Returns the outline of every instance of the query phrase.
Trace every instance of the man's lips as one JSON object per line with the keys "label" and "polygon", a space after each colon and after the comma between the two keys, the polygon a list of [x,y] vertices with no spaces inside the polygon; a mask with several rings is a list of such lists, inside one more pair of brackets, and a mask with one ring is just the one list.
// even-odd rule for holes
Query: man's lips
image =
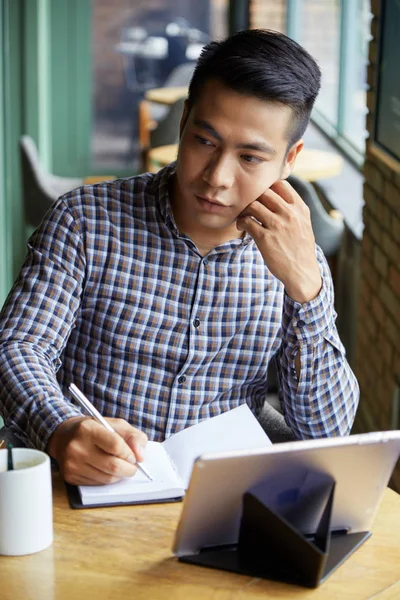
{"label": "man's lips", "polygon": [[227,205],[217,199],[207,197],[198,195],[196,195],[198,199],[209,203],[212,204],[223,207],[223,208],[227,208]]}

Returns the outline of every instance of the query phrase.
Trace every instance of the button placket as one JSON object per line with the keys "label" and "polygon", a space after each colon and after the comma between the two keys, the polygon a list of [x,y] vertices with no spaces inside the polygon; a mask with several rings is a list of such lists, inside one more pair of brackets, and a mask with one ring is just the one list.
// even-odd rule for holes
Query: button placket
{"label": "button placket", "polygon": [[173,430],[177,418],[181,419],[186,407],[188,404],[188,397],[192,384],[193,371],[192,368],[194,363],[196,373],[196,367],[205,348],[199,328],[203,322],[199,319],[202,315],[201,299],[203,295],[203,287],[207,276],[206,269],[203,268],[205,264],[209,264],[209,261],[204,260],[198,263],[199,275],[196,285],[195,296],[189,322],[189,351],[184,365],[181,366],[181,374],[176,377],[173,389],[171,389],[171,401],[166,429],[166,433],[170,434]]}

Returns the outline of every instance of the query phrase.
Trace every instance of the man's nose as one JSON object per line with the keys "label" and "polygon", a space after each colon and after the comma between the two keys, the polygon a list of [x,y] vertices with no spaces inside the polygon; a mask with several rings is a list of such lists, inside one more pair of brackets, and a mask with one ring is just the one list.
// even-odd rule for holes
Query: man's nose
{"label": "man's nose", "polygon": [[234,167],[232,158],[225,154],[221,153],[220,154],[212,156],[203,171],[202,178],[210,187],[228,189],[233,185],[234,177]]}

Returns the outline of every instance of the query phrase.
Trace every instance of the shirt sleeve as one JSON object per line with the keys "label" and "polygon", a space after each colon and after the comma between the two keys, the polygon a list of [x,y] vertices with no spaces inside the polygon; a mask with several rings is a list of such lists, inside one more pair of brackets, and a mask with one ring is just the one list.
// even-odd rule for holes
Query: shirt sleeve
{"label": "shirt sleeve", "polygon": [[75,322],[85,277],[85,254],[82,240],[76,221],[61,198],[56,204],[49,216],[28,240],[28,251],[24,264],[0,314],[0,410],[6,426],[28,446],[45,450],[50,436],[56,427],[67,418],[79,415],[81,411],[64,398],[57,381],[56,374],[61,364],[60,357]]}
{"label": "shirt sleeve", "polygon": [[[286,422],[291,428],[295,436],[300,439],[346,435],[350,433],[359,399],[359,389],[357,381],[347,361],[344,347],[340,339],[335,325],[336,315],[334,308],[334,299],[333,284],[329,268],[321,249],[317,247],[317,257],[323,282],[319,295],[310,302],[302,304],[296,302],[286,295],[284,299],[282,327],[282,343],[277,356],[277,366],[280,398]],[[296,354],[300,353],[301,370],[299,379],[296,372],[295,361]]]}

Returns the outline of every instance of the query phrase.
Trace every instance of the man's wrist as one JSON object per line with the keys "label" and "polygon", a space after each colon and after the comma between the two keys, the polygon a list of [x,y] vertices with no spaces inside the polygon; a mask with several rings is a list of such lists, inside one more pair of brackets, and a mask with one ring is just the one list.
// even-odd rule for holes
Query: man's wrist
{"label": "man's wrist", "polygon": [[58,461],[59,457],[60,450],[64,449],[69,438],[71,429],[77,423],[89,417],[85,416],[78,416],[74,417],[70,417],[58,425],[49,438],[46,450],[49,455],[53,458]]}
{"label": "man's wrist", "polygon": [[322,279],[320,275],[319,277],[313,281],[308,281],[307,283],[299,284],[291,283],[285,286],[285,291],[288,296],[294,301],[303,304],[309,302],[316,298],[320,292],[322,287]]}

